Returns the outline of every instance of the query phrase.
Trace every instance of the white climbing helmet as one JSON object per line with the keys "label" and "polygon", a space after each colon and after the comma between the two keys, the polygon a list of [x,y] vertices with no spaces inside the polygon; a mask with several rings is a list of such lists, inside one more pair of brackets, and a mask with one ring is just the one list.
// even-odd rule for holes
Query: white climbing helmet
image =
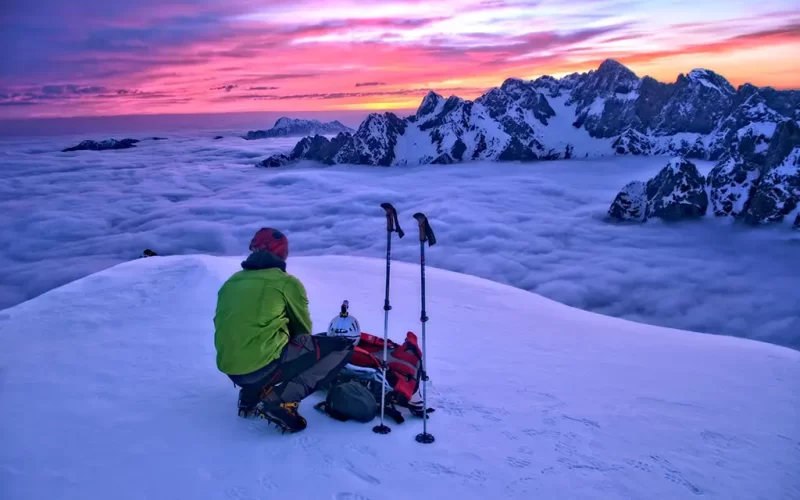
{"label": "white climbing helmet", "polygon": [[342,304],[340,313],[332,319],[329,325],[327,335],[330,336],[344,336],[355,340],[357,344],[361,334],[361,329],[357,319],[348,312],[349,304],[346,299]]}

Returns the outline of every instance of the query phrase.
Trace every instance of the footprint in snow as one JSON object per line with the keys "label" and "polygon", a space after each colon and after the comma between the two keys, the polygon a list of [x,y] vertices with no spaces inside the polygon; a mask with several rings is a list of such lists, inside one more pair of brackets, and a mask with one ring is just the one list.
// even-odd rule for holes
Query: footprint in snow
{"label": "footprint in snow", "polygon": [[502,433],[507,439],[512,441],[517,440],[517,436],[513,433],[509,431],[502,431]]}
{"label": "footprint in snow", "polygon": [[562,415],[562,418],[565,419],[581,423],[589,427],[600,428],[599,423],[593,420],[582,418],[576,418],[566,415]]}
{"label": "footprint in snow", "polygon": [[648,472],[648,473],[652,472],[652,466],[649,464],[638,460],[626,459],[623,461],[628,465],[634,468],[644,472]]}
{"label": "footprint in snow", "polygon": [[520,453],[527,455],[532,456],[536,454],[536,451],[532,448],[527,446],[523,446],[521,447],[516,450]]}
{"label": "footprint in snow", "polygon": [[228,499],[233,500],[254,500],[258,497],[249,494],[244,488],[234,487],[230,487],[225,490],[225,494]]}
{"label": "footprint in snow", "polygon": [[333,495],[333,500],[371,500],[367,497],[356,493],[348,492],[341,492]]}
{"label": "footprint in snow", "polygon": [[507,457],[506,462],[511,466],[517,468],[524,468],[530,466],[531,462],[527,460],[513,457]]}
{"label": "footprint in snow", "polygon": [[377,458],[378,456],[377,452],[369,446],[365,445],[359,445],[350,443],[347,446],[348,449],[353,450],[359,453],[373,458]]}
{"label": "footprint in snow", "polygon": [[702,439],[707,443],[718,448],[724,448],[729,449],[737,446],[739,443],[737,439],[730,437],[718,432],[708,430],[704,430],[701,434]]}
{"label": "footprint in snow", "polygon": [[410,465],[413,468],[426,473],[433,475],[458,475],[455,469],[451,467],[446,466],[442,464],[431,462],[411,462]]}
{"label": "footprint in snow", "polygon": [[676,484],[682,485],[695,495],[701,495],[703,494],[702,490],[693,484],[684,477],[681,472],[676,469],[674,465],[667,460],[657,455],[652,455],[650,458],[664,470],[666,479]]}
{"label": "footprint in snow", "polygon": [[525,477],[526,478],[521,478],[510,483],[506,487],[507,492],[514,495],[527,495],[536,492],[539,485],[537,478]]}
{"label": "footprint in snow", "polygon": [[481,484],[485,483],[488,477],[487,477],[486,473],[480,470],[476,469],[471,472],[465,478],[464,484],[465,483],[475,482]]}
{"label": "footprint in snow", "polygon": [[269,475],[265,475],[261,477],[259,481],[262,487],[267,490],[274,490],[278,488],[278,484],[274,482]]}
{"label": "footprint in snow", "polygon": [[345,469],[349,472],[365,482],[375,485],[381,484],[381,481],[373,476],[355,466],[350,461],[345,461]]}

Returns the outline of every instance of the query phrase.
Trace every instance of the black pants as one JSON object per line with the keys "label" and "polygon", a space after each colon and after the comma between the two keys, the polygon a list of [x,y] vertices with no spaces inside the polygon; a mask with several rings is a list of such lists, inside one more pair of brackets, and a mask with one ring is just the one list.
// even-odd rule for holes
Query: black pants
{"label": "black pants", "polygon": [[278,359],[252,374],[239,376],[230,376],[231,380],[240,387],[240,404],[247,406],[254,405],[261,399],[269,404],[277,404],[289,402],[299,402],[333,379],[352,357],[354,345],[350,340],[342,337],[332,337],[305,335],[296,335],[291,338]]}

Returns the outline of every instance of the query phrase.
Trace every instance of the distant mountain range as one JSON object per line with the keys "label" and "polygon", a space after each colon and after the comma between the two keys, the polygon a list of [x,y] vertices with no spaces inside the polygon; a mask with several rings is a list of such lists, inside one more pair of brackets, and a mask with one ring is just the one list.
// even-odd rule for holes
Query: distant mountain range
{"label": "distant mountain range", "polygon": [[384,166],[488,160],[525,161],[628,154],[673,155],[714,160],[733,150],[753,161],[762,161],[777,123],[789,119],[800,120],[800,91],[782,91],[745,84],[736,89],[720,75],[706,69],[695,69],[687,75],[681,74],[674,83],[663,83],[649,77],[640,78],[625,66],[613,60],[606,60],[594,71],[572,74],[560,79],[544,76],[532,81],[511,78],[472,102],[453,96],[446,98],[434,92],[426,94],[415,114],[402,118],[392,113],[371,113],[354,133],[344,132],[334,139],[311,137],[302,139],[290,154],[274,156],[264,163],[274,166],[301,159],[313,159],[327,164],[346,163]]}
{"label": "distant mountain range", "polygon": [[341,133],[352,133],[355,131],[338,121],[324,123],[317,120],[294,119],[286,117],[282,117],[277,120],[272,128],[268,130],[249,131],[243,138],[247,140],[252,140],[279,137],[314,135],[329,135]]}
{"label": "distant mountain range", "polygon": [[[473,101],[428,92],[414,115],[401,118],[392,113],[371,113],[354,133],[343,132],[330,139],[319,134],[301,139],[290,153],[274,155],[258,163],[259,167],[278,167],[299,160],[312,160],[328,164],[394,165],[447,164],[475,160],[526,161],[621,155],[661,155],[674,157],[658,176],[647,183],[635,182],[625,187],[608,212],[613,219],[643,221],[653,217],[672,219],[703,216],[710,205],[715,215],[737,217],[754,224],[778,221],[797,212],[800,201],[800,91],[762,88],[747,84],[734,88],[725,78],[707,69],[693,69],[688,75],[680,74],[674,83],[663,83],[646,76],[641,78],[615,60],[606,60],[595,70],[558,79],[546,75],[530,82],[512,77]],[[701,176],[689,159],[705,159],[719,162],[707,179]],[[794,225],[800,227],[800,213]]]}

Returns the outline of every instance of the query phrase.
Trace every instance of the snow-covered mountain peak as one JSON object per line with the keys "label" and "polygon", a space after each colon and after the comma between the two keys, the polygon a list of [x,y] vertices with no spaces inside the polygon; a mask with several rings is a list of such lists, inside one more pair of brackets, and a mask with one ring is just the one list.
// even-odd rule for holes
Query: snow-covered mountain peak
{"label": "snow-covered mountain peak", "polygon": [[710,70],[704,69],[694,69],[690,71],[686,78],[689,81],[726,94],[734,94],[736,90],[724,77]]}
{"label": "snow-covered mountain peak", "polygon": [[287,117],[282,117],[277,120],[273,126],[273,129],[283,129],[303,125],[316,126],[321,125],[321,122],[317,120],[313,120],[299,119]]}
{"label": "snow-covered mountain peak", "polygon": [[332,122],[324,123],[318,120],[299,119],[287,117],[280,117],[271,129],[265,130],[249,131],[243,138],[249,140],[269,138],[273,137],[302,136],[321,134],[322,135],[332,135],[344,132],[346,134],[354,131],[337,120]]}
{"label": "snow-covered mountain peak", "polygon": [[586,80],[591,88],[597,92],[604,95],[617,94],[625,94],[637,87],[640,80],[636,74],[628,68],[615,60],[611,59],[606,59],[597,70],[588,74]]}
{"label": "snow-covered mountain peak", "polygon": [[433,91],[429,91],[423,99],[416,113],[416,117],[419,118],[438,114],[441,110],[445,101],[444,97]]}

